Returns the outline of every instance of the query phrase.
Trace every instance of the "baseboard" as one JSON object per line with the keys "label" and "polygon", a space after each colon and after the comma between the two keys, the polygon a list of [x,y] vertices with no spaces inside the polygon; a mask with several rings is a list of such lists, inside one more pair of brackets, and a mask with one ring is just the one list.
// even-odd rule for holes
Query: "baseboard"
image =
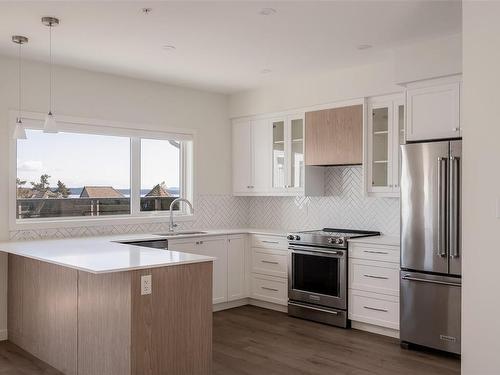
{"label": "baseboard", "polygon": [[4,341],[8,339],[8,333],[7,329],[2,329],[4,330],[0,330],[0,341]]}
{"label": "baseboard", "polygon": [[399,330],[378,326],[366,323],[354,321],[351,321],[351,328],[356,329],[373,333],[387,336],[399,339]]}
{"label": "baseboard", "polygon": [[220,303],[213,305],[213,312],[215,312],[233,308],[244,306],[249,304],[249,299],[247,298],[243,298],[243,299],[227,302]]}
{"label": "baseboard", "polygon": [[287,306],[277,304],[265,301],[258,300],[250,298],[249,300],[249,304],[255,306],[273,310],[286,313],[288,312],[288,310]]}

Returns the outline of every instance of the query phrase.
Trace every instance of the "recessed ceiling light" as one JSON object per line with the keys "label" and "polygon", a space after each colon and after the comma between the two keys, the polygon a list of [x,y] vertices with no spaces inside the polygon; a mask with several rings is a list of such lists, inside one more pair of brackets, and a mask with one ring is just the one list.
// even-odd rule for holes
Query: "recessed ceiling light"
{"label": "recessed ceiling light", "polygon": [[263,69],[259,72],[262,74],[268,74],[272,72],[272,70],[270,69],[265,68],[267,69]]}
{"label": "recessed ceiling light", "polygon": [[176,49],[175,45],[169,44],[168,45],[164,45],[163,44],[162,49],[166,51],[171,51],[176,50]]}
{"label": "recessed ceiling light", "polygon": [[357,46],[357,49],[360,50],[364,50],[372,48],[372,45],[368,44],[361,44]]}
{"label": "recessed ceiling light", "polygon": [[142,12],[147,15],[148,14],[150,14],[151,13],[153,9],[148,7],[144,7],[146,8],[142,8]]}
{"label": "recessed ceiling light", "polygon": [[277,10],[273,8],[262,8],[259,12],[260,15],[266,16],[273,15],[277,13]]}

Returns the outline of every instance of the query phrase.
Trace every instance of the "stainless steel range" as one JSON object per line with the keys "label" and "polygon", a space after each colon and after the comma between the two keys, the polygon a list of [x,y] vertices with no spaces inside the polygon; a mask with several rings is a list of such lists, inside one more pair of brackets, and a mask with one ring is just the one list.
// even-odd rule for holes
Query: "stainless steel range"
{"label": "stainless steel range", "polygon": [[380,235],[380,232],[325,228],[320,230],[290,233],[287,237],[289,244],[289,251],[288,315],[299,317],[345,328],[349,327],[349,323],[347,311],[347,277],[348,239]]}

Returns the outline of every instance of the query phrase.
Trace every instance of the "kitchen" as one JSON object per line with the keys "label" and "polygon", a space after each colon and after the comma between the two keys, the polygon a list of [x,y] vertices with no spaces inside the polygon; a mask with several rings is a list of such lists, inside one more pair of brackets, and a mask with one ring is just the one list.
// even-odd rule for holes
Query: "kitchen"
{"label": "kitchen", "polygon": [[[494,15],[500,11],[496,3],[446,2],[381,2],[184,3],[1,3],[7,18],[1,29],[4,36],[0,49],[2,119],[1,128],[1,238],[0,327],[2,358],[17,358],[21,367],[0,361],[5,371],[62,373],[349,373],[358,368],[361,373],[456,373],[491,374],[498,368],[495,345],[497,303],[487,293],[494,284],[498,220],[498,178],[490,174],[500,158],[493,143],[497,75],[484,73],[483,64],[494,67],[498,60],[488,47],[499,39]],[[105,287],[83,293],[86,277],[100,283],[131,275],[130,284],[112,284],[125,290],[119,315],[134,317],[145,301],[178,301],[187,283],[174,291],[165,284],[168,277],[184,278],[194,274],[205,278],[203,297],[186,299],[183,309],[200,313],[172,325],[162,325],[162,316],[183,316],[172,302],[153,310],[155,328],[146,332],[168,332],[158,338],[138,339],[149,320],[116,319],[121,328],[105,323],[96,343],[88,339],[84,310],[113,322],[105,305],[82,303],[85,297],[106,302]],[[61,312],[71,313],[61,337],[51,340],[54,310],[50,291],[62,288],[71,295]],[[164,340],[171,334],[185,339],[201,320],[206,330],[200,348],[206,360],[195,361],[188,347],[198,341],[189,338],[177,347]],[[449,299],[456,304],[438,305],[446,298],[413,287],[409,279],[427,278],[439,286],[463,291]],[[321,45],[338,43],[320,59],[302,59],[292,41],[300,43],[303,55],[320,56]],[[322,248],[329,262],[318,262],[300,251]],[[202,28],[212,43],[195,39],[181,30]],[[425,334],[446,324],[451,332],[440,332],[439,345]],[[154,355],[140,359],[136,354],[150,351],[176,356],[167,362]],[[351,17],[361,12],[367,28],[361,35]],[[211,280],[190,268],[213,265]],[[143,241],[163,242],[157,249],[128,243]],[[409,256],[433,246],[424,262]],[[232,63],[221,71],[221,49]],[[283,31],[300,19],[303,24],[288,35]],[[60,285],[59,274],[70,275],[71,283]],[[472,256],[479,243],[487,258]],[[161,36],[146,44],[147,36],[161,30]],[[411,22],[426,16],[425,29]],[[463,161],[455,142],[463,138]],[[220,24],[235,31],[223,37]],[[193,209],[185,202],[172,202],[178,196],[188,199]],[[308,301],[302,301],[299,292],[306,290]],[[296,56],[290,63],[279,56]],[[483,159],[485,169],[472,163]],[[91,29],[85,15],[93,15]],[[105,349],[120,343],[121,350]],[[157,168],[160,159],[168,168]]]}

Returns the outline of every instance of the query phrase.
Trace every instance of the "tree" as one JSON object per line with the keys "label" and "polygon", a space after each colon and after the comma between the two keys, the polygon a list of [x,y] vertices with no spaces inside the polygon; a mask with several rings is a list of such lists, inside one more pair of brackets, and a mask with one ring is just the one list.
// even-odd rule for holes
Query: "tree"
{"label": "tree", "polygon": [[28,182],[25,180],[21,180],[20,178],[16,178],[16,183],[18,188],[20,188],[24,187],[24,185]]}
{"label": "tree", "polygon": [[47,191],[49,188],[49,178],[52,177],[47,174],[43,174],[40,178],[40,182],[36,183],[35,182],[31,182],[31,186],[32,185],[34,190],[41,192]]}
{"label": "tree", "polygon": [[59,179],[57,183],[57,188],[55,191],[55,192],[60,194],[64,197],[62,198],[67,198],[70,194],[71,192],[69,188],[62,182]]}

